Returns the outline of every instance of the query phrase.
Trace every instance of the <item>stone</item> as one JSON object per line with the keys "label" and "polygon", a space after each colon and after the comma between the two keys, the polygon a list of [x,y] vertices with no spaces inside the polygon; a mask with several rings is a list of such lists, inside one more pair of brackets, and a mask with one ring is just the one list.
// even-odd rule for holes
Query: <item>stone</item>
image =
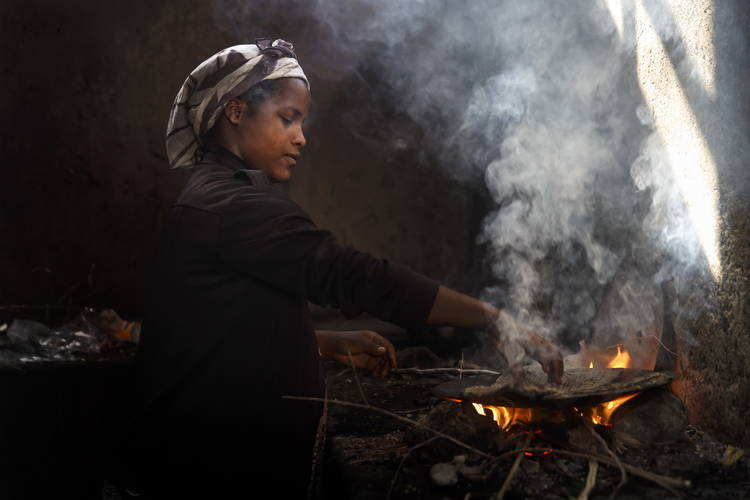
{"label": "stone", "polygon": [[674,441],[682,436],[688,423],[686,407],[678,397],[664,388],[658,388],[643,393],[623,403],[613,414],[610,421],[616,433],[623,433],[636,439],[643,444],[665,443]]}
{"label": "stone", "polygon": [[430,470],[430,477],[433,483],[438,486],[450,486],[456,484],[458,481],[458,477],[456,467],[450,463],[435,463]]}

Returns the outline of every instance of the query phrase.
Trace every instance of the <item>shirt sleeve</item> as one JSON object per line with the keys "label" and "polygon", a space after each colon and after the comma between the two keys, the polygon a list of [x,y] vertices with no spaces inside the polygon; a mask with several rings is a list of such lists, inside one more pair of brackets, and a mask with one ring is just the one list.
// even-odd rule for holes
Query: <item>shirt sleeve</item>
{"label": "shirt sleeve", "polygon": [[254,203],[238,203],[237,208],[223,215],[219,254],[221,259],[235,271],[246,274],[288,293],[298,294],[319,305],[337,307],[347,316],[352,317],[364,312],[407,328],[412,328],[425,323],[437,295],[438,283],[406,268],[384,259],[379,259],[351,247],[339,244],[329,232],[318,228],[303,210],[286,198],[269,196],[246,200]]}
{"label": "shirt sleeve", "polygon": [[340,309],[349,318],[364,312],[409,329],[425,324],[436,297],[439,284],[434,281],[386,259],[379,259],[350,247],[339,244],[332,237],[328,237],[317,246],[306,270],[306,294],[309,300],[321,306],[331,305]]}
{"label": "shirt sleeve", "polygon": [[243,274],[290,294],[303,295],[305,287],[305,270],[309,259],[321,242],[330,236],[328,232],[318,229],[305,213],[291,201],[279,194],[249,192],[245,194],[222,213],[222,224],[218,246],[219,259],[233,272]]}

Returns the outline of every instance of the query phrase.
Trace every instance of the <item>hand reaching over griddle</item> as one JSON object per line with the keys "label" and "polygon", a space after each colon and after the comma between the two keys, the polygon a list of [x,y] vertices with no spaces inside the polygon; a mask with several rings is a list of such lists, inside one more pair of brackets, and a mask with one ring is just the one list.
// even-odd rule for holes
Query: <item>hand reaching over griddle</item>
{"label": "hand reaching over griddle", "polygon": [[496,320],[488,326],[488,331],[492,340],[496,343],[498,349],[507,361],[514,378],[518,382],[522,376],[522,364],[525,355],[539,362],[547,375],[549,382],[558,384],[562,382],[563,366],[563,359],[561,353],[554,345],[530,329],[521,324],[505,312],[500,311]]}
{"label": "hand reaching over griddle", "polygon": [[316,335],[321,355],[325,358],[334,360],[346,365],[370,370],[374,376],[386,376],[396,365],[396,354],[394,346],[387,339],[373,331],[322,331],[318,330]]}
{"label": "hand reaching over griddle", "polygon": [[517,381],[521,375],[521,363],[526,355],[539,362],[548,376],[549,382],[560,383],[562,379],[563,367],[563,359],[558,349],[549,342],[531,330],[518,323],[508,314],[487,303],[444,287],[440,286],[434,303],[428,317],[428,324],[439,325],[447,325],[466,328],[487,329],[491,338],[508,362]]}

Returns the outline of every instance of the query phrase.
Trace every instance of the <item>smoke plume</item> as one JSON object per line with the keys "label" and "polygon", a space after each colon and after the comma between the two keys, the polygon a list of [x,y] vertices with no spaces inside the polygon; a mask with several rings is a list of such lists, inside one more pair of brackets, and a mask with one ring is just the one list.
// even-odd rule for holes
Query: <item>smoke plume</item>
{"label": "smoke plume", "polygon": [[486,245],[490,286],[483,291],[484,298],[504,305],[518,319],[574,350],[581,339],[607,345],[638,333],[660,331],[663,284],[678,275],[700,273],[704,263],[668,167],[636,79],[632,22],[625,6],[618,21],[604,3],[579,0],[552,2],[547,0],[450,2],[446,0],[254,1],[217,0],[216,24],[247,41],[273,26],[275,33],[294,41],[307,72],[332,82],[359,82],[358,107],[346,111],[347,124],[361,137],[388,149],[419,148],[426,161],[435,162],[458,181],[482,177],[493,202],[485,218],[478,244]]}

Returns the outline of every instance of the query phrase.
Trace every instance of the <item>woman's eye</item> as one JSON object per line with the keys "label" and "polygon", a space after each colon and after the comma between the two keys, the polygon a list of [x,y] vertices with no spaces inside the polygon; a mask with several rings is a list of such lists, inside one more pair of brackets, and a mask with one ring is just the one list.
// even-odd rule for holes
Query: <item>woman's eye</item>
{"label": "woman's eye", "polygon": [[292,120],[282,115],[280,115],[280,117],[285,125],[290,125],[292,124]]}

